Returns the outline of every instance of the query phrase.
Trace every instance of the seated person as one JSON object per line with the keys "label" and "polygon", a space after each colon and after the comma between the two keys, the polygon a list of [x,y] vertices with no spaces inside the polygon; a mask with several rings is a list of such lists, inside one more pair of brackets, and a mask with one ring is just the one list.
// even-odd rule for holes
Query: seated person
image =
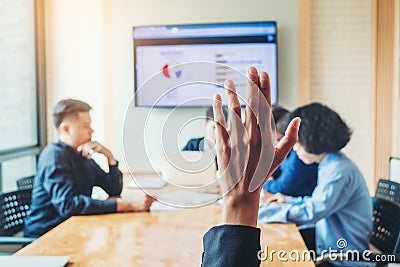
{"label": "seated person", "polygon": [[[32,203],[25,221],[24,235],[30,237],[39,237],[68,218],[75,215],[96,214],[132,211],[148,211],[154,199],[146,195],[141,199],[134,202],[120,198],[102,201],[91,198],[92,189],[94,185],[102,187],[110,196],[119,196],[122,189],[122,175],[118,168],[118,163],[109,149],[97,142],[91,140],[93,131],[91,127],[91,121],[89,113],[91,107],[87,104],[78,100],[68,99],[58,102],[54,109],[53,119],[59,138],[58,142],[46,146],[40,155],[32,193]],[[109,173],[104,172],[91,158],[93,153],[103,154],[107,159],[109,167]]]}
{"label": "seated person", "polygon": [[[271,124],[266,122],[270,116],[266,103],[271,104],[269,76],[264,72],[259,75],[255,68],[250,68],[248,72],[251,80],[260,85],[262,97],[256,92],[252,92],[251,98],[262,98],[266,104],[255,105],[251,109],[259,114],[258,119],[249,112],[250,107],[246,107],[246,122],[242,125],[240,106],[236,92],[227,93],[228,105],[232,112],[236,112],[235,116],[230,115],[230,135],[226,134],[227,129],[221,104],[221,96],[217,94],[214,100],[214,117],[216,121],[217,155],[219,165],[224,174],[221,181],[223,189],[226,194],[223,200],[223,212],[222,225],[213,227],[203,237],[204,250],[202,261],[202,267],[220,267],[224,266],[235,267],[250,267],[259,266],[260,262],[257,255],[261,249],[260,244],[260,230],[257,226],[258,210],[263,181],[268,178],[284,159],[297,141],[297,133],[300,123],[300,119],[294,119],[289,125],[285,135],[279,142],[276,147],[271,168],[263,168],[260,163],[265,163],[265,155],[273,155],[274,149],[272,138],[267,137],[272,135]],[[239,178],[235,173],[238,166],[242,166],[246,162],[245,170]],[[225,81],[225,87],[234,88],[233,81]],[[252,190],[251,186],[253,181],[260,181],[258,187]],[[229,190],[231,181],[237,181],[236,186]],[[242,151],[243,146],[250,150]],[[248,136],[242,130],[244,126]],[[259,127],[264,123],[267,127]]]}
{"label": "seated person", "polygon": [[[197,138],[190,139],[182,150],[185,151],[208,151],[206,150],[214,151],[215,149],[216,136],[215,131],[215,123],[213,117],[214,119],[213,108],[211,107],[207,109],[206,116],[206,120],[203,126],[205,133],[205,137]],[[228,117],[228,113],[226,107],[224,107],[223,110],[226,120]]]}
{"label": "seated person", "polygon": [[[298,143],[293,147],[300,159],[306,164],[318,163],[318,182],[311,196],[301,197],[291,197],[278,193],[267,199],[267,203],[273,202],[286,203],[280,205],[266,204],[260,205],[259,216],[259,221],[263,223],[272,222],[292,222],[298,225],[315,224],[315,245],[317,255],[321,255],[324,250],[336,250],[341,249],[345,252],[350,250],[363,251],[369,249],[369,234],[372,228],[372,207],[371,200],[366,183],[363,176],[355,164],[340,151],[350,141],[351,131],[337,113],[329,108],[318,103],[314,103],[296,109],[290,114],[290,118],[301,117],[301,125],[299,131]],[[339,261],[331,263],[340,266],[360,266],[360,263]],[[348,245],[344,248],[338,248],[337,241],[346,239]],[[329,263],[323,266],[334,266]]]}
{"label": "seated person", "polygon": [[[290,113],[287,109],[279,105],[277,105],[272,107],[272,115],[274,119],[275,123],[275,127],[279,121]],[[277,139],[280,139],[283,135],[279,138]]]}
{"label": "seated person", "polygon": [[[267,181],[262,188],[269,193],[275,194],[276,193],[280,193],[291,196],[310,196],[315,188],[317,181],[317,169],[318,165],[314,163],[309,165],[307,165],[300,160],[294,150],[291,151],[285,160]],[[272,112],[276,126],[276,134],[278,141],[283,137],[288,121],[289,115],[289,111],[279,106],[272,107]]]}

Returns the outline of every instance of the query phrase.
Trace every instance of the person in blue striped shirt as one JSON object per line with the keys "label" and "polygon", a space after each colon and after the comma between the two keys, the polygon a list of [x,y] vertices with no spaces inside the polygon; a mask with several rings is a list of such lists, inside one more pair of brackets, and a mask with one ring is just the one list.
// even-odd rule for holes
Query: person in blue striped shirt
{"label": "person in blue striped shirt", "polygon": [[[325,255],[330,251],[334,250],[346,252],[351,250],[364,251],[369,248],[369,235],[372,229],[372,204],[365,180],[359,169],[341,150],[350,141],[351,131],[339,115],[331,109],[319,103],[314,103],[296,109],[290,115],[289,119],[300,117],[301,121],[298,140],[294,147],[300,159],[306,164],[318,163],[318,183],[311,196],[299,197],[291,197],[278,193],[267,199],[266,204],[261,205],[259,209],[259,222],[263,223],[272,222],[292,222],[300,225],[315,224],[315,245],[317,255]],[[323,266],[370,266],[359,262],[333,261]],[[282,203],[278,205],[272,202]]]}

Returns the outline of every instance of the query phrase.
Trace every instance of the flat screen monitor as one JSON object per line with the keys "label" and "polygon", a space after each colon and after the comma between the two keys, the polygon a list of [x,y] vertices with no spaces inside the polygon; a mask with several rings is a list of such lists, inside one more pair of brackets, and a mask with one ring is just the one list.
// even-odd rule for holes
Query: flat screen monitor
{"label": "flat screen monitor", "polygon": [[[272,105],[276,105],[278,96],[277,73],[277,31],[276,22],[253,22],[177,25],[145,26],[133,27],[134,67],[135,89],[135,106],[144,107],[192,107],[209,106],[212,102],[210,101],[217,90],[211,88],[217,88],[216,84],[222,84],[226,77],[236,81],[235,75],[246,75],[248,67],[254,66],[269,73],[271,82]],[[209,83],[186,86],[180,90],[171,90],[171,81],[175,82],[179,79],[184,79],[184,76],[189,77],[190,72],[197,72],[193,65],[184,65],[193,62],[210,62],[196,70],[203,73],[202,79],[207,80]],[[148,86],[143,86],[153,79],[158,81]],[[240,104],[245,105],[243,98]],[[207,69],[203,69],[205,65]]]}

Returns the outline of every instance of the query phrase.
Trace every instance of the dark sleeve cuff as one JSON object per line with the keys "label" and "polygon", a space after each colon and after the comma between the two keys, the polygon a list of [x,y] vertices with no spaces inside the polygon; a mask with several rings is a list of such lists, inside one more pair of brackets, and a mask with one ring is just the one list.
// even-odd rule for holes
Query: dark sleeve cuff
{"label": "dark sleeve cuff", "polygon": [[257,255],[261,249],[260,244],[260,229],[252,227],[239,225],[222,225],[220,226],[216,226],[212,228],[204,235],[203,239],[204,249],[202,266],[207,267],[211,266],[216,267],[220,267],[224,266],[235,267],[244,266],[251,267],[261,265]]}
{"label": "dark sleeve cuff", "polygon": [[113,213],[117,212],[117,204],[115,199],[106,200],[102,200],[90,199],[90,204],[89,202],[87,209],[82,213],[88,215],[96,214]]}
{"label": "dark sleeve cuff", "polygon": [[106,209],[108,213],[116,213],[117,211],[117,200],[115,199],[111,199],[109,200],[105,200],[104,203]]}

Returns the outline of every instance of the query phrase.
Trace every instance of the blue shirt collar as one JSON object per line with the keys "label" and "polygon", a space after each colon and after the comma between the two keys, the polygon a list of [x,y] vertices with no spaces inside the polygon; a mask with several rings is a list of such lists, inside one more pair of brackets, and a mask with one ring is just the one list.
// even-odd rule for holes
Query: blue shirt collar
{"label": "blue shirt collar", "polygon": [[323,166],[330,163],[332,161],[338,158],[343,157],[344,153],[340,151],[336,151],[338,152],[328,153],[327,154],[324,158],[319,165],[319,166]]}

